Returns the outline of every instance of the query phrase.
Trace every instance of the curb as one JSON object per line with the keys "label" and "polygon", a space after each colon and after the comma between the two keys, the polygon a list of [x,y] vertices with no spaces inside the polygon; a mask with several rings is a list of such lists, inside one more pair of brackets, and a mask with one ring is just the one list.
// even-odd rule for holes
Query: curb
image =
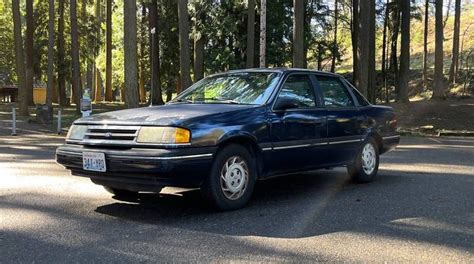
{"label": "curb", "polygon": [[439,131],[438,132],[438,136],[449,136],[466,137],[474,137],[474,131],[457,131],[445,130],[441,130]]}
{"label": "curb", "polygon": [[397,131],[400,135],[405,136],[410,136],[431,137],[474,137],[474,131],[467,131],[445,130],[432,130],[428,131],[412,130],[399,130]]}

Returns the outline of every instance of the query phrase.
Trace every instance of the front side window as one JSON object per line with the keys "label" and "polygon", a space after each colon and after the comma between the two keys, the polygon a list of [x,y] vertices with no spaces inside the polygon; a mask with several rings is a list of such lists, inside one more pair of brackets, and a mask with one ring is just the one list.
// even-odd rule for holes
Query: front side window
{"label": "front side window", "polygon": [[311,81],[308,75],[292,75],[287,78],[284,84],[278,97],[278,101],[286,97],[291,99],[299,106],[296,108],[308,108],[315,107],[315,99],[314,92],[312,86]]}
{"label": "front side window", "polygon": [[338,79],[333,77],[319,76],[317,78],[324,100],[324,105],[331,108],[346,107],[354,107],[354,102],[351,96],[348,91]]}
{"label": "front side window", "polygon": [[240,73],[231,73],[207,77],[193,85],[170,102],[173,103],[181,102],[192,103],[225,103],[248,104],[254,104],[259,105],[265,103],[271,94],[278,82],[279,74],[272,72],[242,72]]}

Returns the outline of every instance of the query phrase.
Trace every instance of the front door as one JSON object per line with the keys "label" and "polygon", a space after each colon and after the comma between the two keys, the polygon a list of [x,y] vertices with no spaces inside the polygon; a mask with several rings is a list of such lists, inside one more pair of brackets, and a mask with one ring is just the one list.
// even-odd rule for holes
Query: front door
{"label": "front door", "polygon": [[278,95],[276,102],[285,98],[289,98],[296,99],[297,107],[285,110],[275,110],[271,111],[269,116],[271,125],[272,147],[272,174],[284,173],[294,171],[311,168],[325,159],[325,155],[323,149],[327,143],[327,134],[326,113],[325,109],[318,107],[313,84],[314,83],[308,74],[291,74],[286,80]]}

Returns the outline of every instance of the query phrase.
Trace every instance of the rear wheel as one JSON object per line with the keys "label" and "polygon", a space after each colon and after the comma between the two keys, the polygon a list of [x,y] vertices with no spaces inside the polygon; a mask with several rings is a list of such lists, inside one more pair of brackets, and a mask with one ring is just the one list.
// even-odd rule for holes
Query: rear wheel
{"label": "rear wheel", "polygon": [[370,182],[374,180],[377,174],[379,165],[379,153],[377,144],[373,138],[368,138],[370,139],[366,140],[363,146],[359,151],[353,163],[347,166],[348,173],[354,181],[361,183],[365,183]]}
{"label": "rear wheel", "polygon": [[213,206],[220,210],[233,210],[241,208],[249,201],[254,188],[256,177],[256,167],[255,162],[248,150],[244,146],[232,144],[225,147],[217,153],[211,172],[207,179],[205,180],[201,189],[204,195]]}

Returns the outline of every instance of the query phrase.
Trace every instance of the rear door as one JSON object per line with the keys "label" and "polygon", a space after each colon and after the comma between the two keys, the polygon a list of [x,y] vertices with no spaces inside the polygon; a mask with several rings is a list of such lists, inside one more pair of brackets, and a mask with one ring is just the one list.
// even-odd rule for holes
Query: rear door
{"label": "rear door", "polygon": [[365,130],[364,126],[365,120],[365,115],[357,106],[356,101],[353,95],[342,82],[339,77],[319,75],[317,75],[317,89],[323,100],[324,106],[327,112],[328,138],[329,143],[328,148],[327,164],[342,164],[351,162],[359,147]]}
{"label": "rear door", "polygon": [[288,76],[279,92],[276,101],[285,97],[289,97],[297,99],[298,103],[298,107],[285,110],[271,110],[269,114],[269,119],[271,126],[272,148],[272,174],[282,173],[307,169],[312,167],[324,161],[325,157],[324,147],[327,143],[327,136],[326,111],[318,102],[315,90],[315,81],[310,75],[297,73]]}

